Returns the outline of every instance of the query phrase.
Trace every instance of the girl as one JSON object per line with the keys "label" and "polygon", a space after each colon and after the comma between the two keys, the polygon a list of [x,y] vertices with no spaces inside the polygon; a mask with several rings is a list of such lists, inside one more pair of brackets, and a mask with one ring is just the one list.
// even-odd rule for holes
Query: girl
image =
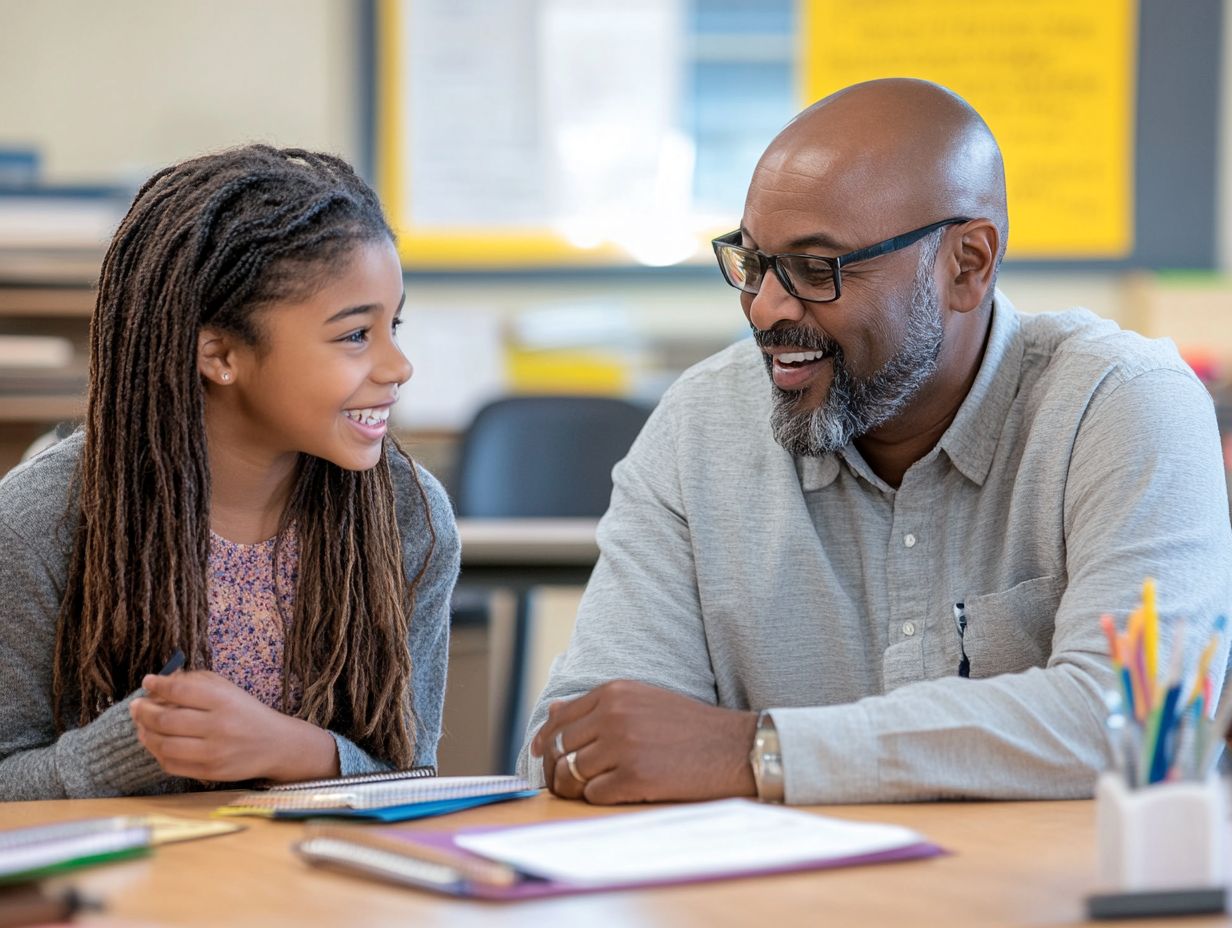
{"label": "girl", "polygon": [[[448,501],[438,482],[411,463],[386,430],[389,410],[412,371],[394,338],[403,300],[402,270],[377,198],[343,161],[326,154],[252,146],[185,162],[157,173],[140,191],[105,255],[91,331],[89,392],[85,428],[8,474],[0,488],[0,800],[169,792],[256,778],[284,781],[435,762],[443,699],[450,597],[459,567],[459,542]],[[178,648],[187,656],[187,671],[154,675]]]}

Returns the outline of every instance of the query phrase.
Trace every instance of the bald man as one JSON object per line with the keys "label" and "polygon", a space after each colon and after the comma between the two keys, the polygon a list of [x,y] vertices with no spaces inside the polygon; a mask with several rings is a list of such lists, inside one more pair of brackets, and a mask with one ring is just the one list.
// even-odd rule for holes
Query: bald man
{"label": "bald man", "polygon": [[603,803],[747,796],[791,803],[1084,797],[1109,759],[1103,697],[1114,685],[1099,614],[1127,615],[1148,575],[1158,578],[1162,650],[1169,651],[1177,617],[1187,618],[1190,640],[1203,642],[1232,599],[1232,539],[1212,400],[1169,342],[1150,342],[1082,310],[1025,317],[994,287],[1008,232],[1001,153],[983,120],[959,97],[925,81],[885,80],[849,87],[804,111],[774,140],[754,171],[740,229],[714,242],[723,276],[736,289],[754,336],[691,369],[669,390],[614,477],[613,501],[599,529],[601,556],[586,592],[569,649],[556,662],[531,722],[521,767],[559,795]]}

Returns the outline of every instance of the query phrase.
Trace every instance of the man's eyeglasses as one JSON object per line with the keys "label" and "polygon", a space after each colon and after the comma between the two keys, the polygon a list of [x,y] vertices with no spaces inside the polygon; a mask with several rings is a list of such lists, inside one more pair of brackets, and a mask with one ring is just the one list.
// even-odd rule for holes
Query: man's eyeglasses
{"label": "man's eyeglasses", "polygon": [[870,259],[908,247],[938,229],[949,225],[969,222],[969,218],[955,217],[936,222],[867,247],[835,257],[804,254],[767,254],[740,246],[741,232],[737,230],[715,239],[712,243],[723,277],[734,288],[752,294],[758,294],[768,268],[772,268],[785,290],[795,298],[810,302],[832,302],[841,296],[841,268],[853,263]]}

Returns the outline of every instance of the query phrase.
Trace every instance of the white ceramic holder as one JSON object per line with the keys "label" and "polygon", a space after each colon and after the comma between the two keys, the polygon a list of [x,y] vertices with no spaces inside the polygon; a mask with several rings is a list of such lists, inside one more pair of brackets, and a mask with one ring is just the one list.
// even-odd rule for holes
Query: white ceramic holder
{"label": "white ceramic holder", "polygon": [[1101,883],[1109,890],[1125,892],[1224,886],[1229,880],[1228,784],[1214,775],[1203,781],[1183,781],[1158,784],[1130,790],[1121,774],[1105,772],[1097,783],[1097,827]]}

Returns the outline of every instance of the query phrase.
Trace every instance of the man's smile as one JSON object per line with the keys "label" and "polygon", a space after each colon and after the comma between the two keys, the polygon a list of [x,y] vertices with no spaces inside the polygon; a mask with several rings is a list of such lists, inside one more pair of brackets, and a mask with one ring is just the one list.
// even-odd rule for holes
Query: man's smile
{"label": "man's smile", "polygon": [[770,359],[771,377],[775,386],[782,390],[794,392],[806,390],[820,375],[833,369],[833,353],[828,351],[816,351],[780,350],[775,352],[766,352]]}

